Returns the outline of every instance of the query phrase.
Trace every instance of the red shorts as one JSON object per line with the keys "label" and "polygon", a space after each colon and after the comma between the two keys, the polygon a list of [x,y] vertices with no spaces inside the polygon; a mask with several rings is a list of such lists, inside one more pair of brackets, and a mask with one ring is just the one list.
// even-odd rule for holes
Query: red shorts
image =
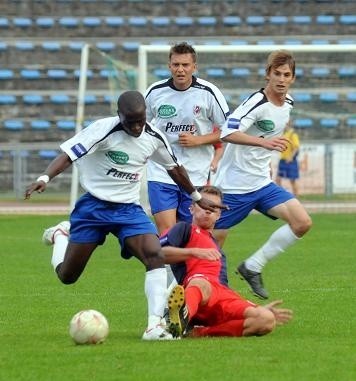
{"label": "red shorts", "polygon": [[249,307],[257,307],[256,304],[243,298],[236,292],[217,282],[210,281],[212,292],[208,304],[203,306],[199,306],[198,313],[194,316],[194,320],[196,320],[203,325],[208,326],[216,325],[222,323],[233,320],[237,320],[244,319],[244,312]]}

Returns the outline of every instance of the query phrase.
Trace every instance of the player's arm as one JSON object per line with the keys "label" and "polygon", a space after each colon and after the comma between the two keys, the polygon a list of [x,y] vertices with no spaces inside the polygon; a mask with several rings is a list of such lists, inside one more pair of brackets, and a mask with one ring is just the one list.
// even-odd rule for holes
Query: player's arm
{"label": "player's arm", "polygon": [[203,135],[194,135],[190,133],[183,133],[179,135],[179,139],[178,140],[179,144],[185,147],[191,147],[209,144],[214,144],[220,142],[220,131],[218,128],[217,130],[211,133]]}
{"label": "player's arm", "polygon": [[173,264],[186,261],[188,259],[194,257],[202,259],[211,260],[211,261],[220,260],[221,254],[217,249],[213,248],[182,248],[171,246],[165,246],[161,248],[165,258],[165,264]]}
{"label": "player's arm", "polygon": [[44,173],[40,176],[39,176],[35,182],[31,184],[26,188],[25,195],[25,199],[29,199],[32,193],[36,191],[39,193],[45,191],[48,182],[66,169],[72,165],[72,161],[68,155],[63,152],[58,155],[48,166]]}

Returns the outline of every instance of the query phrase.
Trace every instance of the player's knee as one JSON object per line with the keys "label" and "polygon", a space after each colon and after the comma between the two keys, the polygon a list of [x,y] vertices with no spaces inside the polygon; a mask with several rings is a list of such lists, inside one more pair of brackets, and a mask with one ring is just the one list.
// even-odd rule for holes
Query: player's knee
{"label": "player's knee", "polygon": [[164,256],[162,252],[160,251],[146,251],[142,257],[142,261],[145,266],[147,271],[154,269],[159,268],[164,266]]}
{"label": "player's knee", "polygon": [[294,233],[299,237],[301,237],[307,233],[311,228],[312,226],[312,220],[310,216],[308,215],[307,215],[296,225],[294,229]]}
{"label": "player's knee", "polygon": [[62,283],[67,285],[75,283],[79,277],[79,275],[62,271],[60,266],[59,265],[56,269],[56,272],[59,279]]}

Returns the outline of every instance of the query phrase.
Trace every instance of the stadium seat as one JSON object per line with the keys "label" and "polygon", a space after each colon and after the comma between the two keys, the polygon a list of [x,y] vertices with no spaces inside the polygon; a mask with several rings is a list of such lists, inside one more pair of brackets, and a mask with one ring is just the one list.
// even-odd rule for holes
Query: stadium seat
{"label": "stadium seat", "polygon": [[312,39],[311,42],[312,45],[326,45],[330,44],[329,40],[325,39]]}
{"label": "stadium seat", "polygon": [[[93,78],[93,71],[89,69],[86,71],[86,75],[87,79],[89,79]],[[73,72],[74,77],[77,79],[80,77],[80,69],[75,69]]]}
{"label": "stadium seat", "polygon": [[337,40],[337,44],[343,45],[347,45],[354,44],[356,43],[356,39],[348,38],[344,38],[342,37]]}
{"label": "stadium seat", "polygon": [[340,78],[344,78],[355,77],[356,75],[356,66],[343,66],[338,69],[338,74]]}
{"label": "stadium seat", "polygon": [[182,16],[178,17],[176,17],[174,21],[176,25],[184,27],[192,26],[194,23],[194,21],[192,17]]}
{"label": "stadium seat", "polygon": [[8,120],[4,120],[4,127],[9,130],[16,131],[22,130],[24,128],[24,124],[23,121],[15,119],[6,119]]}
{"label": "stadium seat", "polygon": [[22,69],[20,72],[20,77],[24,79],[32,80],[36,80],[41,78],[41,74],[39,70],[37,69]]}
{"label": "stadium seat", "polygon": [[356,118],[354,117],[349,117],[351,118],[347,118],[346,123],[347,126],[352,128],[356,128]]}
{"label": "stadium seat", "polygon": [[257,43],[257,45],[273,45],[276,43],[273,40],[269,39],[261,39],[263,40],[258,40]]}
{"label": "stadium seat", "polygon": [[95,94],[86,94],[84,97],[84,103],[87,105],[93,104],[97,103],[97,98]]}
{"label": "stadium seat", "polygon": [[330,75],[330,69],[327,67],[315,67],[317,68],[312,68],[311,72],[312,76],[319,78],[324,78]]}
{"label": "stadium seat", "polygon": [[335,128],[339,125],[340,121],[338,119],[334,118],[321,118],[320,121],[320,126],[324,128],[331,128],[329,129]]}
{"label": "stadium seat", "polygon": [[296,128],[307,129],[313,127],[313,120],[309,118],[296,118],[294,121],[294,125]]}
{"label": "stadium seat", "polygon": [[83,41],[73,41],[69,43],[69,46],[68,44],[70,50],[80,52],[85,44]]}
{"label": "stadium seat", "polygon": [[28,41],[17,41],[14,46],[15,48],[16,49],[22,51],[30,51],[34,50],[34,44],[32,42]]}
{"label": "stadium seat", "polygon": [[352,92],[347,93],[346,98],[347,101],[352,102],[356,102],[356,92],[350,91]]}
{"label": "stadium seat", "polygon": [[225,69],[221,68],[208,68],[206,71],[207,76],[214,78],[221,78],[225,77],[226,74]]}
{"label": "stadium seat", "polygon": [[291,19],[293,23],[301,25],[308,25],[312,23],[312,19],[311,16],[305,15],[298,15],[296,16],[292,16],[292,18]]}
{"label": "stadium seat", "polygon": [[12,69],[0,69],[0,80],[5,80],[12,79],[14,77],[14,73]]}
{"label": "stadium seat", "polygon": [[82,20],[83,25],[86,27],[92,28],[99,27],[101,24],[101,19],[98,17],[84,17]]}
{"label": "stadium seat", "polygon": [[36,24],[38,27],[45,28],[50,28],[54,26],[55,22],[53,18],[49,17],[40,17],[36,19]]}
{"label": "stadium seat", "polygon": [[135,27],[145,27],[147,24],[147,18],[142,16],[137,16],[135,17],[129,17],[128,22],[129,25]]}
{"label": "stadium seat", "polygon": [[79,22],[77,18],[73,17],[61,17],[58,22],[59,22],[59,25],[66,28],[75,28],[79,26]]}
{"label": "stadium seat", "polygon": [[2,52],[6,51],[8,47],[7,43],[6,43],[2,41],[0,41],[0,52]]}
{"label": "stadium seat", "polygon": [[250,75],[250,69],[246,67],[237,67],[239,68],[235,68],[231,69],[231,74],[233,77],[240,78],[248,78]]}
{"label": "stadium seat", "polygon": [[47,150],[43,149],[43,150],[38,151],[38,154],[41,159],[49,159],[51,160],[55,158],[58,154],[59,153],[55,150]]}
{"label": "stadium seat", "polygon": [[50,102],[54,104],[66,104],[70,103],[70,99],[69,95],[65,94],[53,94],[51,95],[50,96]]}
{"label": "stadium seat", "polygon": [[168,27],[170,24],[170,18],[168,17],[153,17],[151,21],[153,26],[158,27]]}
{"label": "stadium seat", "polygon": [[0,17],[0,27],[1,29],[5,29],[9,28],[9,19],[5,17]]}
{"label": "stadium seat", "polygon": [[238,16],[224,16],[222,20],[224,26],[231,27],[240,26],[241,24],[241,18]]}
{"label": "stadium seat", "polygon": [[126,51],[132,52],[136,52],[138,50],[140,43],[138,42],[128,41],[124,41],[122,44],[122,48]]}
{"label": "stadium seat", "polygon": [[32,24],[32,20],[30,18],[24,17],[15,17],[13,20],[14,27],[15,26],[21,28],[27,28],[31,26]]}
{"label": "stadium seat", "polygon": [[322,25],[328,25],[328,26],[336,24],[335,23],[335,16],[331,15],[317,15],[316,18],[316,23]]}
{"label": "stadium seat", "polygon": [[264,25],[265,21],[265,18],[263,16],[257,15],[246,16],[246,21],[247,25],[254,26],[260,26]]}
{"label": "stadium seat", "polygon": [[341,15],[339,18],[339,22],[344,25],[355,25],[356,23],[356,15]]}
{"label": "stadium seat", "polygon": [[332,103],[338,101],[338,94],[335,92],[324,92],[319,95],[319,97],[320,101],[324,103]]}
{"label": "stadium seat", "polygon": [[288,39],[284,41],[284,44],[287,45],[302,45],[303,43],[303,41],[302,40],[291,38],[293,39]]}
{"label": "stadium seat", "polygon": [[64,69],[49,69],[48,71],[47,69],[47,74],[48,78],[52,79],[61,80],[59,79],[64,79],[68,77],[67,71]]}
{"label": "stadium seat", "polygon": [[217,21],[215,17],[211,16],[207,17],[198,17],[197,20],[198,25],[206,27],[211,27],[216,25],[217,23]]}
{"label": "stadium seat", "polygon": [[42,46],[43,49],[50,52],[57,52],[61,50],[61,43],[56,41],[44,41],[41,46]]}
{"label": "stadium seat", "polygon": [[39,120],[32,120],[30,123],[30,127],[35,130],[46,130],[50,129],[51,125],[50,121],[41,119]]}
{"label": "stadium seat", "polygon": [[311,102],[312,100],[312,95],[310,93],[306,93],[304,92],[302,93],[296,93],[292,95],[293,98],[296,102],[303,103]]}
{"label": "stadium seat", "polygon": [[248,45],[248,41],[239,39],[232,39],[234,40],[230,40],[229,43],[231,45]]}
{"label": "stadium seat", "polygon": [[222,41],[220,40],[204,40],[203,43],[205,45],[211,46],[215,46],[222,45]]}
{"label": "stadium seat", "polygon": [[17,100],[15,95],[5,94],[0,94],[0,105],[11,105],[16,104]]}
{"label": "stadium seat", "polygon": [[153,74],[157,77],[161,79],[163,79],[171,77],[171,73],[169,69],[163,68],[157,68],[153,70]]}
{"label": "stadium seat", "polygon": [[115,70],[107,69],[101,69],[99,72],[99,76],[106,79],[110,77],[114,77],[117,76],[117,72]]}
{"label": "stadium seat", "polygon": [[104,19],[105,24],[110,27],[115,27],[115,28],[123,26],[125,23],[124,18],[119,16],[109,16]]}
{"label": "stadium seat", "polygon": [[70,120],[64,119],[62,120],[58,120],[56,123],[57,128],[63,130],[75,130],[76,124],[74,120]]}
{"label": "stadium seat", "polygon": [[288,24],[288,17],[286,16],[282,16],[279,15],[275,16],[270,16],[268,19],[270,24],[273,25],[284,25]]}
{"label": "stadium seat", "polygon": [[116,45],[114,42],[108,41],[100,41],[96,43],[96,47],[100,50],[106,52],[110,52],[115,49]]}
{"label": "stadium seat", "polygon": [[34,105],[38,105],[43,104],[43,96],[39,94],[24,94],[22,98],[24,103],[27,104]]}

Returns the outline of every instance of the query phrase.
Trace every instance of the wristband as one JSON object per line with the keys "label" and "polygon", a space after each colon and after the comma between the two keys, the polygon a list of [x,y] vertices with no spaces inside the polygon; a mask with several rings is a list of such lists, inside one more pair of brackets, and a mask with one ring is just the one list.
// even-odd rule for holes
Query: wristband
{"label": "wristband", "polygon": [[190,194],[191,197],[194,202],[197,202],[201,200],[202,199],[202,195],[196,190]]}
{"label": "wristband", "polygon": [[48,183],[50,179],[48,175],[42,175],[38,177],[36,181],[38,182],[41,181],[47,184]]}

